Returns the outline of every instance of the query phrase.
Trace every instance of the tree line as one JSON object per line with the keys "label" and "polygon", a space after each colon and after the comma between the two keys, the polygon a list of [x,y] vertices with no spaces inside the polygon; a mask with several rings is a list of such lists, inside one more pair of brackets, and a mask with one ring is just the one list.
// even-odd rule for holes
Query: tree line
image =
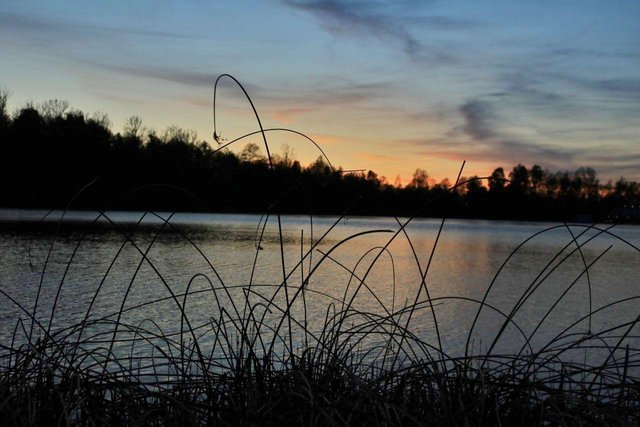
{"label": "tree line", "polygon": [[409,183],[403,186],[397,178],[393,183],[371,171],[345,171],[341,168],[332,168],[322,156],[309,165],[302,165],[287,145],[269,161],[259,145],[249,143],[237,154],[227,149],[219,150],[198,139],[196,133],[173,125],[160,133],[144,127],[141,119],[135,115],[127,121],[122,132],[112,132],[108,116],[98,113],[91,115],[71,108],[67,102],[54,100],[38,104],[29,103],[10,114],[7,109],[7,91],[0,94],[0,206],[27,208],[118,209],[145,210],[240,212],[264,212],[272,209],[284,213],[338,214],[346,211],[351,215],[419,216],[564,221],[638,221],[638,207],[640,203],[640,184],[621,178],[615,182],[601,183],[595,170],[589,167],[581,167],[574,171],[551,172],[537,165],[529,167],[519,164],[510,169],[498,168],[486,179],[475,176],[458,179],[458,185],[448,180],[435,182],[424,169],[417,169]]}

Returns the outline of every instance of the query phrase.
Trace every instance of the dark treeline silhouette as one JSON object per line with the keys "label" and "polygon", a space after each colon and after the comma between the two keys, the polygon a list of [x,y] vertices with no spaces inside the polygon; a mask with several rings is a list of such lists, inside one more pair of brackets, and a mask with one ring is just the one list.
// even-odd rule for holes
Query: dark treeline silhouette
{"label": "dark treeline silhouette", "polygon": [[423,169],[417,169],[410,183],[403,187],[397,182],[392,185],[372,171],[353,173],[333,169],[320,157],[310,165],[302,166],[288,146],[274,156],[272,169],[258,144],[248,143],[238,155],[226,149],[217,151],[205,142],[198,141],[194,132],[171,126],[160,134],[144,128],[136,115],[128,120],[122,133],[112,134],[107,116],[100,114],[89,115],[69,108],[68,102],[54,100],[38,105],[28,104],[10,115],[7,111],[7,94],[4,90],[0,95],[0,207],[38,208],[109,209],[240,212],[264,212],[272,208],[284,213],[336,214],[349,209],[350,215],[411,215],[417,213],[421,216],[571,221],[638,221],[640,184],[620,178],[617,182],[602,184],[592,168],[582,167],[573,172],[551,172],[536,165],[529,168],[519,164],[509,171],[498,167],[488,180],[461,178],[463,184],[450,192],[451,181],[434,182]]}

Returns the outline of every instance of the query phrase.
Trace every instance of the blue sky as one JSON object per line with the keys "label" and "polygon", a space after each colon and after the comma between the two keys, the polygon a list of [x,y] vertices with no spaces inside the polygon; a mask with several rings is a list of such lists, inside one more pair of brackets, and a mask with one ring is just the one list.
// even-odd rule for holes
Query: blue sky
{"label": "blue sky", "polygon": [[[98,110],[108,113],[117,132],[126,118],[135,114],[159,132],[171,123],[196,130],[202,139],[212,142],[211,98],[213,81],[218,74],[231,73],[247,87],[267,127],[287,126],[310,135],[321,143],[333,163],[352,169],[374,169],[392,180],[399,174],[405,183],[417,166],[425,169],[436,179],[455,176],[463,159],[467,161],[464,174],[488,175],[495,166],[510,167],[520,162],[530,166],[536,163],[555,171],[592,165],[604,180],[625,176],[640,181],[640,1],[361,1],[348,2],[303,0],[267,1],[20,1],[4,0],[0,5],[0,84],[11,91],[10,105],[17,108],[26,101],[38,102],[55,98],[69,100],[74,107],[90,112]],[[250,110],[237,89],[227,83],[221,88],[218,123],[224,137],[231,138],[256,129]],[[270,134],[272,144],[288,143],[305,163],[318,155],[308,143],[289,135]]]}

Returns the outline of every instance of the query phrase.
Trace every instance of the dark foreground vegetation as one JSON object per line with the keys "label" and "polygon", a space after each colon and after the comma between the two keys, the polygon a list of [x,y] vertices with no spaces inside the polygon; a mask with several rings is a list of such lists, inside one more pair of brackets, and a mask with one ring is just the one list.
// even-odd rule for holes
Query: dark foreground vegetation
{"label": "dark foreground vegetation", "polygon": [[[587,259],[582,252],[594,239],[604,235],[640,254],[640,248],[616,236],[611,227],[554,225],[540,233],[563,227],[571,238],[556,253],[544,254],[548,263],[526,287],[513,307],[505,312],[492,305],[493,281],[481,299],[466,298],[476,312],[463,352],[455,356],[444,351],[439,326],[439,306],[460,296],[430,297],[428,274],[438,238],[428,253],[416,252],[406,229],[411,220],[399,221],[397,230],[371,230],[319,247],[342,220],[341,216],[324,235],[315,237],[295,262],[285,260],[281,227],[279,231],[281,274],[269,283],[254,283],[253,273],[260,265],[264,227],[256,238],[256,255],[249,283],[225,283],[216,267],[186,234],[165,219],[150,239],[137,240],[132,229],[121,230],[122,244],[78,321],[54,322],[65,278],[88,234],[83,233],[66,259],[56,255],[55,237],[42,268],[37,296],[46,284],[53,287],[53,300],[21,305],[2,284],[2,303],[19,307],[20,319],[1,319],[15,326],[11,341],[0,343],[0,417],[3,425],[227,425],[239,426],[480,425],[637,425],[640,421],[640,356],[637,309],[626,319],[621,306],[637,304],[638,295],[601,306],[591,299],[590,269],[609,249]],[[239,158],[228,151],[215,151],[175,128],[162,137],[149,133],[142,139],[134,122],[124,135],[112,135],[104,121],[74,112],[61,114],[54,103],[52,115],[28,106],[11,118],[2,116],[2,195],[5,206],[59,207],[73,198],[79,182],[93,182],[98,190],[82,192],[73,207],[102,207],[107,193],[115,198],[133,186],[162,182],[188,189],[218,209],[261,210],[280,225],[280,212],[334,212],[358,195],[364,198],[346,213],[394,214],[419,207],[426,213],[549,219],[582,212],[600,215],[638,196],[637,184],[621,181],[606,194],[589,169],[556,176],[517,165],[507,186],[497,169],[487,190],[472,181],[461,191],[447,191],[444,185],[427,186],[420,170],[411,185],[402,189],[382,184],[373,173],[362,175],[337,173],[321,160],[304,168],[283,154],[270,172],[251,145]],[[394,283],[392,304],[384,304],[371,289],[373,266],[390,256],[391,242],[402,239],[410,245],[421,280],[397,304]],[[147,256],[160,235],[170,230],[196,249],[211,268],[194,274],[180,290],[174,289]],[[317,278],[328,264],[337,263],[333,251],[348,250],[352,239],[375,232],[389,237],[386,244],[361,255],[365,271],[343,265],[351,275],[348,283],[334,283],[335,296],[316,290]],[[583,317],[542,344],[533,342],[550,314],[573,302],[564,298],[585,277],[588,283],[589,308]],[[537,320],[525,315],[526,326],[515,321],[534,294],[545,292],[548,277],[578,258],[584,267],[571,274],[563,292]],[[130,281],[110,314],[97,315],[93,306],[113,268],[131,267]],[[167,289],[165,295],[150,295],[146,303],[133,305],[126,300],[143,266]],[[151,193],[135,193],[125,207],[183,208],[190,198],[168,199],[166,187],[160,200]],[[495,336],[479,350],[472,343],[475,321],[488,312],[496,316]],[[172,330],[163,330],[145,310],[164,302],[172,303],[175,319]],[[496,349],[508,330],[520,334],[521,349],[505,355]],[[210,319],[198,325],[191,318],[190,305],[209,298]],[[324,319],[307,319],[307,303],[320,299],[327,302]],[[125,247],[136,251],[135,264],[118,263]],[[56,265],[65,273],[55,282],[43,280]],[[433,323],[432,329],[418,333],[417,318]],[[127,322],[129,312],[143,311],[143,322]],[[374,303],[365,311],[355,301],[365,297]],[[525,211],[535,202],[545,204],[549,210]],[[424,199],[441,193],[436,204]],[[508,258],[516,257],[524,242]],[[592,321],[602,315],[608,322]]]}
{"label": "dark foreground vegetation", "polygon": [[[339,214],[349,207],[352,215],[406,216],[414,214],[425,200],[437,198],[439,202],[421,210],[420,216],[445,217],[602,222],[636,222],[640,220],[640,184],[621,178],[614,183],[600,183],[594,169],[582,167],[573,172],[551,172],[536,165],[528,168],[520,164],[509,170],[498,168],[486,179],[461,177],[456,191],[447,191],[454,183],[448,180],[436,184],[423,169],[417,169],[411,181],[402,187],[399,181],[392,183],[373,172],[346,172],[339,168],[334,169],[323,156],[305,167],[295,160],[293,150],[287,147],[272,157],[274,167],[272,171],[261,148],[253,143],[246,144],[239,154],[199,141],[193,132],[172,125],[160,134],[144,128],[139,117],[131,117],[122,133],[112,133],[106,115],[96,114],[92,116],[70,109],[68,103],[56,100],[37,105],[29,104],[10,115],[6,110],[6,91],[0,97],[0,206],[28,208],[65,208],[72,199],[74,209],[106,209],[239,212],[263,212],[272,206],[282,213]],[[198,197],[197,203],[176,188],[189,192]],[[278,138],[277,132],[269,133],[271,140]]]}
{"label": "dark foreground vegetation", "polygon": [[[546,316],[572,302],[564,297],[598,260],[589,261],[542,317],[519,325],[515,319],[534,293],[546,292],[546,279],[583,251],[593,239],[613,231],[585,226],[568,244],[549,256],[549,263],[530,284],[510,311],[501,311],[492,306],[492,281],[482,299],[467,299],[477,308],[476,318],[489,312],[497,314],[495,338],[479,353],[470,344],[474,326],[468,331],[467,349],[458,356],[449,355],[440,344],[439,306],[457,296],[430,298],[427,277],[429,267],[419,260],[430,254],[414,253],[422,277],[404,305],[379,306],[377,310],[360,310],[354,301],[370,295],[371,271],[394,239],[409,239],[404,222],[395,231],[371,230],[389,235],[387,246],[373,249],[376,256],[364,273],[353,270],[349,283],[335,283],[338,298],[315,289],[316,275],[334,261],[331,253],[349,245],[350,237],[334,244],[329,250],[317,251],[324,235],[295,262],[270,284],[249,283],[240,285],[226,284],[214,266],[193,276],[186,287],[173,291],[158,269],[157,278],[166,288],[165,296],[152,295],[141,305],[126,302],[140,266],[155,268],[146,256],[158,236],[170,229],[194,244],[169,222],[158,227],[150,244],[142,244],[129,233],[123,234],[121,248],[132,247],[138,252],[139,264],[131,266],[132,278],[114,313],[99,316],[91,310],[98,294],[109,291],[100,284],[79,321],[52,326],[59,300],[21,308],[21,320],[3,319],[16,324],[12,339],[0,345],[0,415],[3,425],[89,425],[370,426],[637,425],[640,421],[640,356],[637,309],[626,319],[621,314],[626,303],[636,307],[639,295],[599,307],[596,301],[585,315],[540,346],[531,341],[538,330],[543,331]],[[136,323],[124,320],[129,312],[147,310],[167,300],[175,308],[162,314],[176,318],[170,330],[163,330],[151,317]],[[495,347],[509,327],[522,333],[521,350],[504,355]],[[197,325],[191,318],[191,304],[209,298],[211,320]],[[328,303],[324,319],[307,319],[306,305],[320,298]],[[416,335],[414,328],[425,313],[436,326],[426,334]],[[7,291],[1,290],[4,304],[18,304]],[[254,269],[258,268],[262,235],[258,237]],[[590,322],[600,314],[618,323]],[[75,250],[61,267],[65,269],[75,263]],[[192,281],[206,277],[206,287],[192,285]],[[64,275],[57,284],[57,295],[66,284]],[[54,268],[45,262],[42,275]],[[585,240],[583,233],[596,233]],[[110,267],[118,265],[118,254]]]}

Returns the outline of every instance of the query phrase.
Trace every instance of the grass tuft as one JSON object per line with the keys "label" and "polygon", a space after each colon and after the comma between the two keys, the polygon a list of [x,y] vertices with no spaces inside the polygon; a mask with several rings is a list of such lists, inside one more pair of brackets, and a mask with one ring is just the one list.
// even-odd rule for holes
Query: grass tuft
{"label": "grass tuft", "polygon": [[[442,221],[431,249],[421,254],[413,244],[408,228],[413,218],[397,222],[396,230],[373,229],[331,241],[332,233],[347,215],[340,217],[321,235],[316,237],[310,215],[311,236],[301,233],[300,250],[292,263],[276,202],[258,225],[250,280],[243,285],[225,283],[223,270],[216,267],[190,235],[166,217],[147,211],[134,226],[122,228],[102,212],[95,219],[105,221],[123,238],[79,321],[56,321],[70,269],[79,263],[79,250],[90,234],[81,234],[64,262],[48,315],[44,314],[44,285],[57,251],[55,237],[48,249],[32,310],[1,288],[3,298],[20,312],[10,342],[0,344],[0,415],[4,425],[343,425],[599,425],[606,424],[637,425],[640,421],[640,355],[637,332],[640,317],[600,327],[593,319],[637,300],[640,296],[625,297],[598,307],[593,297],[591,271],[610,247],[588,262],[583,251],[598,236],[609,236],[640,254],[640,249],[614,234],[611,227],[585,226],[580,234],[568,225],[551,226],[525,240],[507,257],[482,297],[435,296],[430,292],[430,274],[446,220]],[[508,262],[534,237],[565,227],[572,239],[555,253],[507,312],[491,302],[496,281]],[[207,271],[194,274],[181,289],[176,288],[149,254],[168,233],[184,242],[206,263]],[[551,275],[564,267],[572,256],[581,259],[582,269],[533,324],[523,325],[516,322],[531,296],[542,289]],[[443,345],[440,305],[455,300],[475,305],[475,313],[462,354],[448,354]],[[583,277],[588,280],[588,313],[542,344],[534,340],[551,314],[561,309],[571,288]],[[396,268],[391,243],[402,240],[408,244],[420,280],[405,301],[397,297],[396,277],[406,272]],[[137,259],[121,277],[128,277],[113,312],[99,313],[95,302],[104,295],[126,253],[136,253]],[[334,255],[360,239],[374,235],[387,240],[363,253],[352,268]],[[472,337],[482,315],[489,312],[501,319],[490,345],[476,350]],[[150,272],[165,294],[142,302],[129,300],[144,272]],[[179,327],[166,332],[158,319],[144,317],[152,307],[172,305],[179,314]],[[378,296],[372,283],[374,268],[385,262],[392,276],[390,301]],[[272,283],[257,283],[261,260],[273,247],[279,264]],[[348,282],[333,284],[339,295],[330,295],[316,284],[326,279],[323,270],[337,267],[349,275]],[[499,344],[511,327],[522,337],[522,349],[507,354],[499,353]],[[133,235],[146,217],[162,221],[160,226],[140,240]],[[192,306],[206,299],[211,302],[209,320],[193,319]],[[311,320],[312,304],[317,298],[328,302],[322,316]],[[275,245],[266,243],[265,228],[271,218],[277,226]],[[416,330],[416,319],[429,319],[434,329],[428,334]],[[269,155],[266,132],[279,129],[264,130],[247,92]],[[355,302],[361,299],[371,301],[366,310]]]}

